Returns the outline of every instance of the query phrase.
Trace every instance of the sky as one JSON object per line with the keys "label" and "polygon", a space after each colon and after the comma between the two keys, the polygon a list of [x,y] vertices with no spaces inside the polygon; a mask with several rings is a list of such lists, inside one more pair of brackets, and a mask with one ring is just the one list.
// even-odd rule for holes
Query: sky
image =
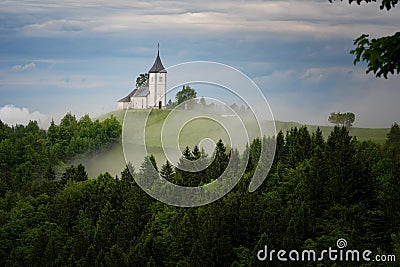
{"label": "sky", "polygon": [[365,64],[353,65],[353,56],[349,54],[355,38],[364,33],[374,37],[394,34],[400,27],[400,7],[388,11],[379,9],[379,3],[356,5],[338,1],[331,3],[327,0],[301,1],[209,1],[153,1],[113,0],[30,1],[12,0],[0,2],[0,119],[8,124],[25,123],[32,119],[38,120],[42,127],[46,127],[51,119],[59,120],[68,111],[80,117],[86,113],[93,117],[116,109],[118,100],[127,95],[134,87],[136,77],[150,69],[157,53],[157,43],[160,43],[160,54],[165,67],[192,61],[211,61],[229,65],[241,71],[255,82],[268,100],[275,119],[311,124],[329,125],[327,118],[331,112],[352,112],[356,114],[355,127],[390,127],[393,122],[400,121],[400,77],[392,74],[386,80],[365,72]]}

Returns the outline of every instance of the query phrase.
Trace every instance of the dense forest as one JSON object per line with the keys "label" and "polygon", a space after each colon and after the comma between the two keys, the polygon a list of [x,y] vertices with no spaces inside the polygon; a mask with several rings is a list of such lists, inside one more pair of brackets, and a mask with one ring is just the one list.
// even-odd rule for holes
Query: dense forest
{"label": "dense forest", "polygon": [[[253,193],[248,193],[248,187],[257,164],[263,140],[255,139],[248,148],[250,157],[245,173],[237,186],[224,197],[210,204],[195,208],[185,208],[166,205],[149,197],[136,183],[127,166],[117,178],[105,173],[89,180],[83,165],[69,166],[58,179],[53,169],[60,163],[77,154],[96,150],[120,138],[121,127],[115,117],[93,122],[87,115],[78,120],[68,113],[58,126],[53,122],[47,131],[40,129],[36,122],[10,127],[0,122],[0,266],[308,266],[316,266],[316,263],[267,261],[258,261],[256,254],[267,245],[272,249],[313,249],[317,251],[335,246],[338,238],[346,238],[349,248],[362,250],[369,249],[375,254],[394,255],[400,261],[400,127],[394,123],[384,145],[368,142],[361,142],[350,136],[346,128],[335,127],[325,141],[320,130],[310,133],[305,126],[276,135],[276,151],[273,165],[262,186]],[[206,170],[196,174],[187,173],[174,168],[168,163],[157,163],[155,158],[150,156],[150,162],[157,167],[163,177],[177,184],[192,186],[211,182],[222,173],[231,157],[235,157],[239,164],[247,164],[238,153],[228,148],[220,141],[217,145],[213,162]],[[318,266],[375,266],[373,262],[331,262],[325,259]],[[202,152],[195,146],[184,151],[184,157],[192,161],[202,156]],[[146,160],[134,175],[145,175],[149,167]]]}

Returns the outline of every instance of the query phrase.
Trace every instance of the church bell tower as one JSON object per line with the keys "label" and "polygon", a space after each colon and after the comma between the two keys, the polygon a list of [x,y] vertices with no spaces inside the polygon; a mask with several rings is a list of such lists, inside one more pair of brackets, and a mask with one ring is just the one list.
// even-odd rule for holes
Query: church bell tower
{"label": "church bell tower", "polygon": [[165,108],[166,104],[166,84],[167,72],[164,67],[161,61],[160,57],[159,48],[159,44],[158,47],[157,56],[153,65],[149,71],[148,70],[149,84],[148,107],[151,108],[155,107],[160,109]]}

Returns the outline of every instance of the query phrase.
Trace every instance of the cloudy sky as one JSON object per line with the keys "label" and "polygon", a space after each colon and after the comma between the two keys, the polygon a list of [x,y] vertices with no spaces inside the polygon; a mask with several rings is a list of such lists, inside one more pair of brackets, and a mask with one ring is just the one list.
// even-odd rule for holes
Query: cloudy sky
{"label": "cloudy sky", "polygon": [[63,1],[32,1],[10,0],[0,2],[0,118],[8,123],[25,122],[29,118],[40,120],[44,126],[50,117],[57,119],[69,111],[80,116],[87,113],[94,116],[116,109],[116,101],[130,92],[139,73],[146,72],[154,61],[158,42],[160,43],[162,60],[166,67],[183,62],[200,60],[220,62],[237,68],[256,82],[270,103],[275,119],[327,125],[328,113],[352,111],[356,114],[356,127],[388,127],[395,121],[400,121],[400,78],[392,75],[387,80],[375,78],[373,74],[365,75],[365,64],[353,65],[353,57],[349,54],[354,39],[365,32],[375,37],[396,33],[400,25],[400,8],[389,11],[381,11],[378,4],[350,5],[346,2],[312,1],[168,1],[79,0]]}

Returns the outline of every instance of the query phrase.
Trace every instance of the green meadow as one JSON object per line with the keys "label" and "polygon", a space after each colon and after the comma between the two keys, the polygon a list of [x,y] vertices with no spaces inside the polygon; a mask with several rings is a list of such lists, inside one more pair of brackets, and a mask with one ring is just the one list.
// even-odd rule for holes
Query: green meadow
{"label": "green meadow", "polygon": [[[214,121],[198,119],[189,122],[180,129],[180,120],[184,119],[186,115],[193,116],[189,111],[177,111],[181,113],[168,121],[171,132],[163,132],[164,136],[171,135],[161,147],[161,142],[160,134],[164,123],[170,111],[168,110],[154,110],[151,113],[146,124],[145,135],[147,153],[155,156],[159,166],[165,163],[164,153],[162,147],[167,150],[175,145],[174,140],[182,151],[186,146],[192,147],[205,138],[209,138],[216,141],[221,138],[226,144],[229,143],[229,136],[224,128]],[[119,175],[125,164],[124,153],[121,142],[117,142],[108,148],[93,154],[78,157],[67,164],[71,164],[84,163],[90,177],[95,177],[99,174],[106,171],[113,175]],[[133,150],[144,144],[139,136],[143,134],[143,123],[146,119],[148,114],[148,110],[129,110],[127,114],[126,132],[130,135],[123,138],[130,138],[130,143]],[[390,128],[357,128],[355,127],[350,130],[350,135],[355,136],[358,140],[363,141],[369,140],[383,145]],[[294,122],[275,121],[276,128],[277,132],[281,130],[285,132],[293,127],[300,127],[305,125]],[[328,137],[334,126],[328,126],[306,125],[309,131],[313,132],[319,127],[323,133],[324,137]],[[103,115],[97,118],[101,120],[113,115],[123,124],[125,111],[115,111]],[[138,168],[145,155],[132,153],[128,153],[135,156],[128,159]],[[239,134],[235,130],[232,135]],[[177,123],[177,127],[174,127],[174,123]],[[178,140],[177,132],[180,132]]]}

